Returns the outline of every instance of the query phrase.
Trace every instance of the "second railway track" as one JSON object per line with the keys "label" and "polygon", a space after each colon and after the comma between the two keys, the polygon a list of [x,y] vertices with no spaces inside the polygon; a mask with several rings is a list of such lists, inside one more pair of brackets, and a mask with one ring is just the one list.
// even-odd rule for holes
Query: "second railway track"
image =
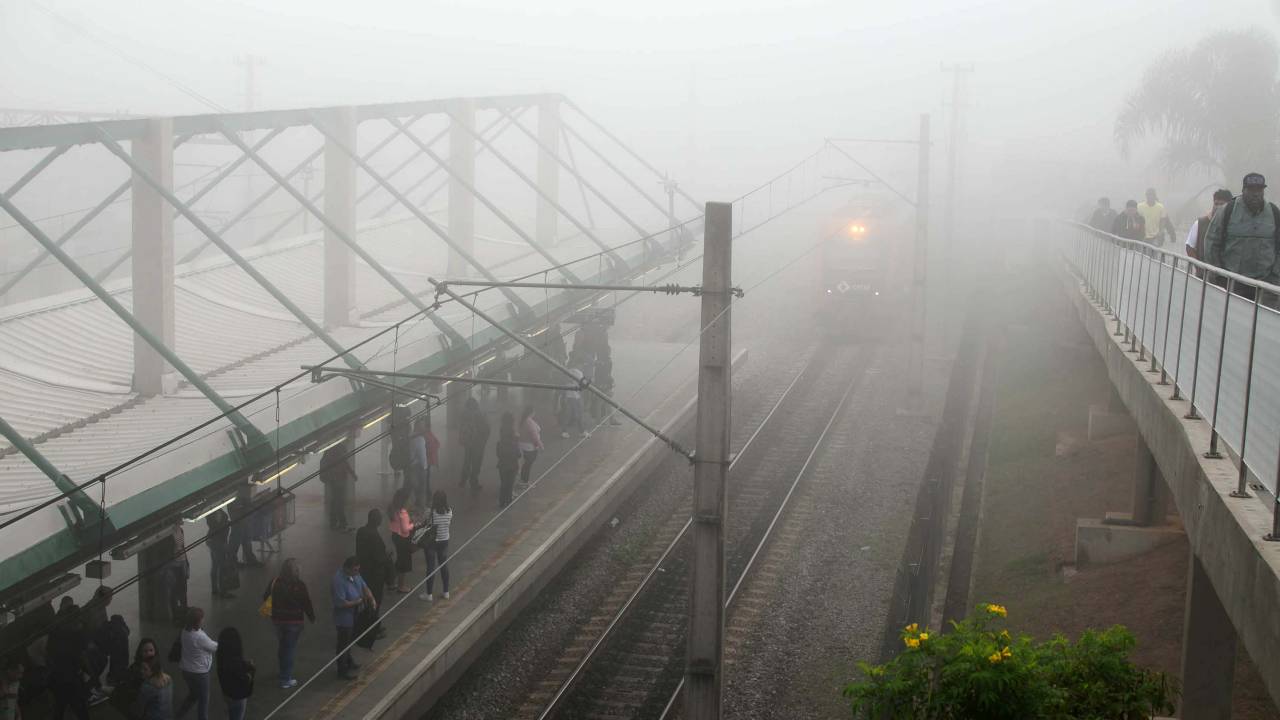
{"label": "second railway track", "polygon": [[[514,716],[520,718],[653,718],[663,713],[682,678],[687,617],[687,544],[683,540],[689,522],[687,509],[670,517],[589,622],[583,625]],[[825,433],[840,413],[851,389],[861,380],[874,349],[864,346],[824,347],[789,380],[775,402],[761,407],[764,418],[747,418],[751,433],[738,449],[729,468],[729,520],[726,529],[727,580],[735,587],[767,536],[775,528],[782,506],[821,447]]]}

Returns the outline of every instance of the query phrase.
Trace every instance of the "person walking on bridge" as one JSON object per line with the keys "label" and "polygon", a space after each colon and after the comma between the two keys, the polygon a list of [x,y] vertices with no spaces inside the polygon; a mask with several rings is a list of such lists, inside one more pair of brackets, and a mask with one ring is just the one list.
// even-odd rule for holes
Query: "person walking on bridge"
{"label": "person walking on bridge", "polygon": [[1131,199],[1126,202],[1125,210],[1116,216],[1111,229],[1112,234],[1129,240],[1142,241],[1145,237],[1145,222],[1143,217],[1138,211],[1138,203]]}
{"label": "person walking on bridge", "polygon": [[[1228,271],[1253,279],[1273,283],[1280,281],[1280,253],[1277,249],[1280,244],[1280,208],[1264,198],[1266,183],[1264,176],[1257,173],[1248,173],[1242,181],[1242,195],[1227,202],[1211,221],[1208,230],[1209,262]],[[1238,294],[1252,299],[1253,287],[1236,288]]]}
{"label": "person walking on bridge", "polygon": [[1207,233],[1212,220],[1219,210],[1232,200],[1233,196],[1230,190],[1222,188],[1214,191],[1212,207],[1208,213],[1198,218],[1192,224],[1186,240],[1186,255],[1191,258],[1206,261],[1209,253],[1206,244]]}
{"label": "person walking on bridge", "polygon": [[1158,199],[1155,188],[1147,188],[1145,202],[1138,204],[1137,209],[1144,221],[1144,241],[1151,245],[1158,247],[1163,246],[1163,239],[1166,232],[1170,242],[1174,241],[1176,234],[1165,207]]}
{"label": "person walking on bridge", "polygon": [[1098,200],[1098,205],[1094,210],[1088,222],[1091,227],[1104,232],[1110,232],[1113,224],[1117,215],[1116,211],[1111,207],[1110,198],[1103,197]]}

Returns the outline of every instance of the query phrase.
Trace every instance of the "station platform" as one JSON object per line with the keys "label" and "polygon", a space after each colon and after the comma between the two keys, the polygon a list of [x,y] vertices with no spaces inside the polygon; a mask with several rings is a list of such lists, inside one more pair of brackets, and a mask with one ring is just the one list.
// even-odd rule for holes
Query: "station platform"
{"label": "station platform", "polygon": [[[572,551],[604,525],[638,480],[664,460],[685,461],[626,417],[619,426],[600,425],[588,438],[561,438],[555,419],[541,417],[545,449],[535,462],[532,485],[503,513],[498,512],[498,479],[492,450],[499,415],[506,409],[518,414],[518,392],[512,392],[505,407],[499,407],[492,392],[485,407],[494,429],[484,460],[479,493],[458,486],[458,444],[447,432],[443,416],[433,416],[433,428],[441,440],[441,471],[432,475],[432,490],[447,491],[454,514],[450,547],[451,598],[443,601],[438,577],[434,604],[418,598],[426,568],[423,554],[415,554],[411,594],[385,591],[382,623],[388,634],[369,651],[355,647],[353,657],[362,666],[355,681],[341,680],[331,664],[336,641],[328,586],[345,557],[354,554],[355,534],[329,530],[321,482],[311,481],[296,490],[296,523],[281,534],[278,551],[265,555],[263,568],[240,568],[240,588],[232,600],[211,597],[208,552],[199,546],[190,552],[189,604],[206,610],[205,630],[212,637],[229,625],[241,630],[247,655],[257,663],[258,678],[247,716],[288,718],[403,717],[420,710],[434,697],[426,692],[442,678],[453,678],[511,617],[572,555]],[[696,383],[697,346],[677,343],[613,341],[615,398],[654,426],[667,429],[692,418]],[[306,626],[299,643],[295,673],[300,685],[287,691],[278,687],[275,628],[257,612],[263,593],[286,558],[297,558],[316,609],[317,622]],[[385,468],[377,442],[357,457],[355,492],[347,514],[353,526],[363,525],[369,508],[386,508],[397,482],[379,471]],[[170,624],[138,620],[138,594],[127,590],[112,602],[109,612],[122,614],[132,629],[131,647],[142,637],[155,638],[164,653],[179,631]],[[211,714],[219,717],[225,710],[215,681]],[[175,669],[175,705],[185,694],[185,685]],[[93,717],[116,717],[105,704],[94,708]],[[204,534],[203,523],[188,527],[188,541]],[[391,548],[384,521],[382,536]]]}

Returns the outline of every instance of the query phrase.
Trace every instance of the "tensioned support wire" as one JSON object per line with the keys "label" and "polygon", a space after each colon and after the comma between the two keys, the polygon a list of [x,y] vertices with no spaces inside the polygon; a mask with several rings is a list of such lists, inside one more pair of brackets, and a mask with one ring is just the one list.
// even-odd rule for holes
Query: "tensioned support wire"
{"label": "tensioned support wire", "polygon": [[[669,295],[690,294],[696,297],[706,294],[701,286],[693,286],[674,284],[639,286],[635,285],[543,283],[519,282],[514,281],[493,283],[467,280],[442,280],[436,285],[438,292],[444,292],[445,288],[454,286],[483,287],[503,287],[576,290],[611,291],[626,291],[660,293]],[[734,287],[727,291],[739,298],[743,297],[744,291],[740,288]]]}

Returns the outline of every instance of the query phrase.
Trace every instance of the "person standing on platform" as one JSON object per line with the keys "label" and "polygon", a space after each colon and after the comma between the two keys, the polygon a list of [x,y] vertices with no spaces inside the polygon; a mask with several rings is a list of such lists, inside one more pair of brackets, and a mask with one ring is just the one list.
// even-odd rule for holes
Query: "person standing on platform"
{"label": "person standing on platform", "polygon": [[565,415],[565,422],[562,426],[561,438],[570,438],[569,428],[574,428],[581,438],[590,437],[585,426],[582,392],[581,388],[584,381],[584,371],[575,365],[569,369],[573,378],[572,382],[579,387],[564,391]]}
{"label": "person standing on platform", "polygon": [[158,657],[154,657],[140,667],[140,672],[144,676],[139,688],[138,694],[133,706],[133,716],[142,720],[170,720],[175,717],[173,713],[173,679],[163,670],[163,665]]}
{"label": "person standing on platform", "polygon": [[479,476],[484,452],[490,433],[490,429],[488,421],[475,398],[468,397],[464,407],[460,440],[463,447],[464,456],[459,487],[469,483],[472,491],[477,493],[480,489]]}
{"label": "person standing on platform", "polygon": [[499,477],[499,510],[511,504],[515,478],[519,468],[521,453],[518,442],[514,415],[510,412],[504,412],[500,421],[499,434],[495,447]]}
{"label": "person standing on platform", "polygon": [[173,547],[173,557],[165,571],[164,584],[167,590],[170,621],[179,628],[184,623],[188,604],[187,589],[190,567],[185,548],[185,534],[180,520],[175,526],[172,537]]}
{"label": "person standing on platform", "polygon": [[281,689],[292,688],[298,684],[293,674],[297,645],[304,626],[304,617],[311,622],[315,623],[315,612],[305,583],[301,580],[299,562],[294,558],[289,558],[284,561],[280,574],[268,587],[262,599],[271,598],[271,619],[277,631],[278,646],[279,681]]}
{"label": "person standing on platform", "polygon": [[217,674],[221,690],[226,702],[229,720],[244,720],[248,698],[252,695],[256,670],[253,661],[245,658],[240,633],[233,627],[226,627],[219,634],[216,655]]}
{"label": "person standing on platform", "polygon": [[207,532],[207,545],[211,561],[210,573],[212,594],[216,598],[235,598],[226,585],[226,581],[229,574],[225,567],[228,557],[229,522],[226,513],[220,509],[206,516]]}
{"label": "person standing on platform", "polygon": [[427,561],[426,590],[418,597],[429,602],[433,601],[433,573],[438,566],[442,582],[443,597],[448,600],[450,596],[449,590],[448,545],[450,537],[450,528],[453,517],[453,512],[443,491],[436,491],[427,523],[429,527],[434,527],[434,540],[428,538],[423,540],[423,546]]}
{"label": "person standing on platform", "polygon": [[[252,504],[252,489],[246,482],[237,493],[236,498],[230,507],[230,514],[236,520],[232,523],[229,552],[230,561],[246,567],[263,567],[263,563],[255,556],[251,542],[254,538],[254,516],[250,511]],[[243,553],[243,561],[239,558]]]}
{"label": "person standing on platform", "polygon": [[431,499],[430,481],[433,464],[438,461],[439,441],[431,431],[429,418],[425,416],[417,420],[410,441],[410,476],[412,484],[412,500],[414,507],[424,510]]}
{"label": "person standing on platform", "polygon": [[360,667],[350,655],[350,646],[354,638],[354,629],[357,611],[362,606],[367,604],[376,610],[377,603],[361,574],[361,566],[357,556],[349,556],[331,580],[331,594],[333,606],[333,616],[336,633],[337,675],[340,679],[351,680],[356,678],[354,671]]}
{"label": "person standing on platform", "polygon": [[330,448],[322,455],[319,475],[325,491],[329,513],[330,528],[340,532],[350,532],[347,518],[348,488],[356,478],[349,456],[352,451],[351,438],[344,438],[340,443]]}
{"label": "person standing on platform", "polygon": [[527,404],[522,413],[520,423],[517,429],[518,446],[521,452],[520,484],[522,485],[522,491],[529,486],[532,466],[543,447],[541,436],[541,427],[534,417],[534,408],[533,404]]}
{"label": "person standing on platform", "polygon": [[209,676],[215,652],[219,645],[203,631],[204,611],[198,607],[188,608],[187,622],[180,636],[181,652],[179,667],[183,675],[187,689],[187,694],[173,717],[181,719],[193,706],[197,709],[197,720],[208,720],[208,713],[210,697],[210,680]]}
{"label": "person standing on platform", "polygon": [[408,508],[408,489],[402,488],[395,492],[388,510],[388,519],[391,536],[396,555],[395,569],[396,591],[403,594],[410,591],[406,584],[406,575],[412,571],[412,558],[414,549],[410,539],[413,531],[413,523]]}
{"label": "person standing on platform", "polygon": [[54,697],[52,718],[62,720],[68,707],[77,720],[89,720],[88,703],[90,689],[86,681],[85,655],[87,647],[84,621],[80,616],[80,608],[67,596],[61,600],[53,630],[49,634],[47,645],[47,666],[49,673],[49,685]]}
{"label": "person standing on platform", "polygon": [[[386,546],[379,532],[382,520],[382,513],[376,508],[372,508],[368,512],[366,525],[360,528],[356,534],[356,556],[360,563],[361,573],[370,589],[377,607],[382,607],[384,593],[388,578],[388,556]],[[379,626],[367,638],[371,648],[372,642],[386,632]]]}

